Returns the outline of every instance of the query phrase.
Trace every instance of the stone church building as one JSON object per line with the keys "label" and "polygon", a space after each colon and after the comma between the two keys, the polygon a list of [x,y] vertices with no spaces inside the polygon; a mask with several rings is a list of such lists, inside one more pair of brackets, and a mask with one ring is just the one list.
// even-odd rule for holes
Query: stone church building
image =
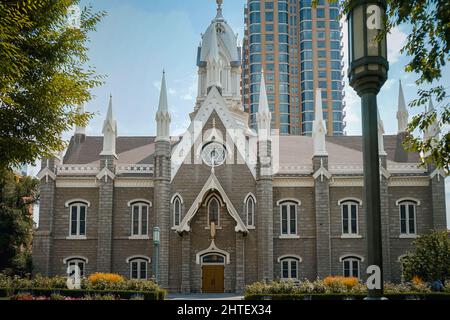
{"label": "stone church building", "polygon": [[[224,19],[220,4],[218,12],[202,37],[198,52],[198,97],[190,116],[191,122],[185,134],[171,138],[165,76],[162,81],[159,107],[156,115],[157,135],[153,137],[119,137],[111,100],[101,136],[86,136],[85,128],[77,127],[64,156],[43,160],[39,175],[41,195],[39,225],[33,244],[33,261],[35,272],[45,275],[64,275],[69,265],[78,265],[83,276],[96,272],[114,272],[129,278],[144,279],[155,277],[162,286],[174,292],[242,292],[246,284],[261,280],[282,279],[298,280],[337,275],[365,278],[366,260],[365,238],[366,230],[363,194],[362,140],[360,136],[327,136],[323,117],[321,93],[317,91],[313,136],[279,136],[271,127],[272,121],[268,103],[264,78],[262,73],[257,120],[258,130],[249,129],[249,115],[243,110],[240,93],[241,57],[236,35]],[[402,90],[400,85],[397,117],[399,126],[397,135],[383,135],[383,123],[379,120],[384,271],[386,280],[397,281],[401,279],[400,260],[416,237],[431,230],[446,230],[444,173],[431,167],[419,167],[420,155],[406,152],[402,147],[408,116]],[[434,125],[427,135],[440,134]],[[155,226],[159,228],[159,239],[153,239]]]}

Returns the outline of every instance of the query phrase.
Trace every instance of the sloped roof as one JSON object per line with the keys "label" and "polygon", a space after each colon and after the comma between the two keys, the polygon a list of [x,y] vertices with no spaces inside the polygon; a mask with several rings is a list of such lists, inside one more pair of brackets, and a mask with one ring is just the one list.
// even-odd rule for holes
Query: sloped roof
{"label": "sloped roof", "polygon": [[[155,137],[117,137],[116,148],[119,164],[152,164],[155,147]],[[326,138],[326,147],[328,152],[330,165],[336,164],[355,165],[362,164],[362,140],[361,136],[334,136]],[[306,136],[279,136],[279,151],[280,157],[279,161],[281,166],[298,165],[311,165],[311,161],[313,153],[313,138]],[[71,140],[63,162],[66,164],[94,164],[99,162],[103,143],[103,137],[91,137],[87,136],[85,141],[81,143],[76,143],[73,137]],[[420,158],[418,154],[404,151],[401,143],[403,139],[402,136],[392,135],[388,135],[384,137],[385,149],[388,155],[388,161],[392,162],[411,163],[416,163],[420,162]]]}
{"label": "sloped roof", "polygon": [[[116,141],[116,151],[118,158],[118,163],[125,164],[153,164],[154,143],[155,137],[118,137]],[[73,137],[71,140],[68,149],[64,157],[63,163],[68,164],[93,164],[99,162],[100,158],[99,154],[101,153],[103,146],[103,137],[93,137],[87,136],[85,141],[81,143],[76,143]]]}

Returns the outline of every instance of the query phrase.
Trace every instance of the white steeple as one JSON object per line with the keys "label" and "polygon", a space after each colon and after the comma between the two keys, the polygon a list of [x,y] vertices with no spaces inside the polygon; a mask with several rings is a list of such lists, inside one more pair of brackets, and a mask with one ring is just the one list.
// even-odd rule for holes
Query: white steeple
{"label": "white steeple", "polygon": [[269,109],[265,81],[264,72],[262,69],[261,76],[260,89],[259,104],[258,111],[256,117],[259,137],[264,140],[269,140],[271,133],[271,117],[272,119],[271,113]]}
{"label": "white steeple", "polygon": [[327,133],[327,129],[326,124],[323,118],[322,96],[320,88],[316,89],[315,113],[315,119],[313,123],[313,130],[312,134],[314,147],[314,156],[329,156],[326,150],[326,146],[325,137]]}
{"label": "white steeple", "polygon": [[[86,133],[86,127],[84,126],[79,126],[77,125],[75,129],[75,135],[85,135]],[[78,106],[77,113],[80,115],[84,115],[85,113],[85,106],[86,105],[82,104]]]}
{"label": "white steeple", "polygon": [[165,72],[163,71],[160,94],[159,105],[155,118],[157,123],[157,132],[156,141],[170,141],[170,129],[171,119],[168,106],[167,91],[165,77]]}
{"label": "white steeple", "polygon": [[[424,134],[424,139],[425,141],[430,139],[433,138],[439,139],[440,128],[436,120],[434,121],[433,121],[425,131]],[[425,109],[426,113],[427,114],[431,113],[435,111],[433,103],[431,97],[430,97],[428,109],[427,108]]]}
{"label": "white steeple", "polygon": [[240,86],[241,74],[241,60],[240,49],[238,45],[237,37],[233,30],[228,24],[222,14],[222,6],[223,0],[217,0],[217,13],[215,17],[211,22],[207,29],[202,35],[201,43],[198,49],[197,58],[198,73],[199,77],[198,82],[198,92],[196,104],[196,108],[198,109],[210,92],[210,88],[214,86],[218,88],[221,95],[226,100],[228,108],[238,109],[242,109],[242,103]]}
{"label": "white steeple", "polygon": [[117,157],[116,154],[116,148],[117,128],[117,124],[113,117],[112,100],[112,95],[110,95],[109,105],[107,114],[106,118],[104,122],[102,133],[103,133],[103,149],[100,155],[109,156],[113,156]]}
{"label": "white steeple", "polygon": [[380,157],[381,156],[386,156],[387,154],[384,148],[384,141],[383,137],[385,133],[384,124],[381,118],[380,113],[378,107],[377,109],[377,113],[378,131],[378,143],[379,149],[378,149]]}
{"label": "white steeple", "polygon": [[398,125],[398,133],[405,132],[406,132],[407,127],[408,123],[408,117],[409,115],[406,106],[403,90],[401,80],[399,80],[399,86],[398,107],[397,115]]}

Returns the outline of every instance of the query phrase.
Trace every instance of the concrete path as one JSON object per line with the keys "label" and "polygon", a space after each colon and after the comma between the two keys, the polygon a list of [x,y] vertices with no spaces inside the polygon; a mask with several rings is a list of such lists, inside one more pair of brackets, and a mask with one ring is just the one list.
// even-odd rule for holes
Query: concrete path
{"label": "concrete path", "polygon": [[244,297],[237,294],[232,293],[230,294],[172,294],[168,293],[167,300],[242,300],[245,298]]}

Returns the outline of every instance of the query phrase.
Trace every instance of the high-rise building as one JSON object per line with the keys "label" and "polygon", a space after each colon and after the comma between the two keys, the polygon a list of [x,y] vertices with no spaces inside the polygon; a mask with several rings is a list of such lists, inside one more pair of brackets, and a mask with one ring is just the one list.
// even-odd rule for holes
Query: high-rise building
{"label": "high-rise building", "polygon": [[307,135],[312,134],[312,124],[314,119],[315,89],[320,88],[322,93],[323,109],[329,135],[343,135],[345,127],[344,117],[345,117],[343,97],[343,79],[342,26],[339,20],[339,4],[323,0],[319,0],[317,7],[313,8],[310,0],[249,0],[245,9],[245,34],[243,48],[242,94],[244,107],[250,114],[250,125],[255,129],[259,94],[259,86],[262,68],[265,73],[269,103],[269,107],[273,113],[273,128],[280,129],[280,134]]}

